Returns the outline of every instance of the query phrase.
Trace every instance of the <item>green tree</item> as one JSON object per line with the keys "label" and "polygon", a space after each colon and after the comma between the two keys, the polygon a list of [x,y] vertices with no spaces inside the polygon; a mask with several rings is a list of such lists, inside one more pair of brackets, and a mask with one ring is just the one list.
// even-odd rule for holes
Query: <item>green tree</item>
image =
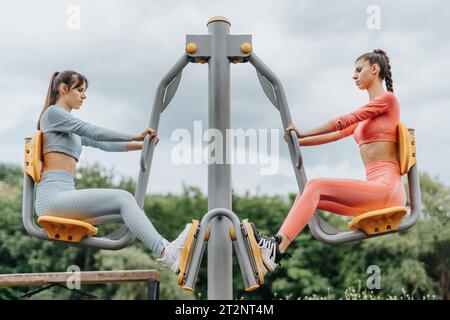
{"label": "green tree", "polygon": [[[150,251],[138,241],[128,248],[114,252],[39,240],[27,234],[22,225],[21,216],[22,182],[23,172],[20,167],[0,164],[0,274],[51,272],[57,272],[66,271],[69,266],[78,265],[82,271],[101,270],[110,270],[122,268],[150,268],[154,269],[156,265]],[[107,170],[96,164],[90,167],[83,167],[79,169],[75,181],[77,188],[118,188],[133,191],[135,184],[130,178],[120,177],[118,182],[114,182],[115,178],[113,170]],[[123,285],[110,284],[102,286],[84,286],[83,290],[103,298],[143,298],[145,284],[137,284]],[[194,295],[184,293],[176,284],[175,277],[165,270],[161,270],[161,299],[191,299]],[[24,292],[34,289],[36,287],[0,287],[0,299],[19,299]],[[72,292],[58,289],[38,294],[36,298],[51,299],[79,299],[79,295]],[[102,225],[100,229],[102,234],[112,231],[118,225]],[[135,291],[134,285],[141,289]]]}
{"label": "green tree", "polygon": [[[234,297],[246,299],[295,299],[299,298],[362,299],[421,298],[436,295],[443,299],[450,299],[450,229],[448,224],[450,208],[450,188],[423,172],[421,176],[422,218],[412,229],[404,233],[385,236],[339,246],[326,245],[314,239],[307,227],[297,238],[288,250],[293,257],[282,261],[282,266],[266,276],[265,284],[251,294],[244,291],[242,278],[235,256],[233,260],[233,273]],[[71,265],[78,265],[83,270],[151,269],[158,268],[150,250],[138,240],[130,247],[117,251],[106,251],[39,240],[28,235],[23,228],[21,218],[22,178],[23,174],[21,167],[0,164],[0,274],[64,271]],[[182,194],[148,194],[145,199],[144,210],[160,233],[169,240],[173,240],[191,219],[201,219],[207,211],[207,198],[197,187],[183,186]],[[233,196],[233,210],[241,219],[250,218],[265,234],[274,235],[282,223],[293,202],[295,194],[285,198],[277,196],[252,196],[248,194]],[[113,170],[107,170],[97,164],[92,166],[80,168],[76,176],[76,188],[119,188],[134,193],[136,183],[132,179],[116,175]],[[183,292],[176,284],[176,276],[165,270],[161,270],[161,299],[205,299],[207,280],[206,252],[199,272],[195,295]],[[125,299],[140,299],[145,297],[145,284],[133,283],[125,285],[111,284],[95,286],[85,286],[83,289],[102,298]],[[381,289],[369,291],[366,286],[368,277],[367,267],[377,265],[381,271]],[[19,299],[22,293],[32,288],[0,287],[0,299]],[[57,289],[40,294],[39,298],[78,299],[78,295],[68,291]],[[348,218],[330,214],[322,214],[326,220],[341,229],[345,229]],[[119,224],[109,224],[100,226],[101,235],[113,231]]]}

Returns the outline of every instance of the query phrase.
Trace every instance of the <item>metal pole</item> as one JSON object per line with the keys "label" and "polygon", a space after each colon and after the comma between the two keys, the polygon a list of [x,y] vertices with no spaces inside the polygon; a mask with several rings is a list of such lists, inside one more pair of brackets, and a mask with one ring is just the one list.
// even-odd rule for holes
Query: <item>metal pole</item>
{"label": "metal pole", "polygon": [[147,281],[147,300],[159,300],[159,281],[157,280],[152,279]]}
{"label": "metal pole", "polygon": [[[208,163],[208,209],[221,208],[231,209],[231,165],[226,163],[226,154],[228,143],[225,132],[230,126],[230,64],[227,54],[227,37],[230,32],[230,23],[224,17],[214,17],[207,23],[208,31],[211,36],[211,56],[209,60],[209,129],[217,129],[222,135],[224,144],[215,143],[215,153],[209,155],[209,159],[219,156],[220,163]],[[213,219],[210,224],[211,236],[208,242],[208,280],[207,287],[209,300],[232,299],[232,244],[229,233],[230,222],[220,216]]]}
{"label": "metal pole", "polygon": [[[168,88],[176,77],[181,77],[182,69],[188,64],[189,60],[184,54],[162,79],[157,88],[153,103],[149,125],[153,129],[158,130],[159,123],[161,115],[165,107],[165,96]],[[143,149],[141,153],[141,169],[139,175],[135,193],[136,202],[142,209],[144,204],[149,178],[155,144],[153,141],[149,141],[149,136],[147,135],[143,144]],[[168,101],[168,103],[175,93],[176,87]],[[178,86],[177,82],[176,86]]]}

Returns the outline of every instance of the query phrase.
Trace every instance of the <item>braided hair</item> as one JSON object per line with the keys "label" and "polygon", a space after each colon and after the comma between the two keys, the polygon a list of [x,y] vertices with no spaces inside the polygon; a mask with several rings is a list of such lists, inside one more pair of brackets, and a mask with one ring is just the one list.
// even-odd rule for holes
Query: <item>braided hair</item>
{"label": "braided hair", "polygon": [[356,59],[356,61],[363,59],[369,61],[370,65],[378,64],[380,68],[379,77],[380,75],[381,80],[385,80],[387,91],[393,92],[393,84],[391,68],[390,64],[390,60],[386,53],[380,49],[374,49],[373,52],[370,52],[363,54]]}

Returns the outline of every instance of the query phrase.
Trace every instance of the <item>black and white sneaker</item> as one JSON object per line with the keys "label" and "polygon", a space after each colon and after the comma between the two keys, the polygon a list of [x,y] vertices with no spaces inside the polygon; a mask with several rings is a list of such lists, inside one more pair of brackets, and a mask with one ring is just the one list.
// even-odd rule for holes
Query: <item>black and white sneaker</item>
{"label": "black and white sneaker", "polygon": [[279,245],[283,239],[278,235],[271,237],[266,236],[260,233],[252,223],[251,224],[252,228],[257,242],[261,249],[262,260],[267,271],[272,272],[277,266],[284,256],[289,255],[281,253],[279,249]]}
{"label": "black and white sneaker", "polygon": [[181,255],[182,250],[185,243],[187,239],[188,233],[192,225],[193,224],[189,223],[175,240],[169,243],[166,239],[162,239],[164,247],[164,252],[163,256],[157,259],[156,261],[169,269],[176,274],[178,274],[180,270],[179,266]]}

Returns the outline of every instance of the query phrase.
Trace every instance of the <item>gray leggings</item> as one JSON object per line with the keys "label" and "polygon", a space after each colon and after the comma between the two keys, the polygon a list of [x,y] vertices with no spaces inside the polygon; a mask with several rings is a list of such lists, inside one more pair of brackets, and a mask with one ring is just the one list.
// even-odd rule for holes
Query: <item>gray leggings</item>
{"label": "gray leggings", "polygon": [[162,242],[163,238],[157,231],[142,209],[138,206],[134,196],[125,190],[117,189],[84,189],[76,190],[75,188],[73,175],[66,171],[62,170],[51,170],[43,173],[40,181],[36,188],[35,199],[35,211],[38,216],[45,215],[81,220],[93,224],[99,224],[116,221],[123,221],[131,232],[148,247],[159,257],[164,247]]}

